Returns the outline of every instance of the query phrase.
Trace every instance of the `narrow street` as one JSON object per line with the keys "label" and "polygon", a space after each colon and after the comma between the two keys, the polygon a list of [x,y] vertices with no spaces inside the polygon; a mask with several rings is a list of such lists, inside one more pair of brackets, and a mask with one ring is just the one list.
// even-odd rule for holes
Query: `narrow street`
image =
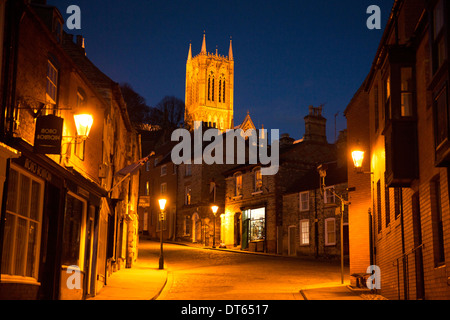
{"label": "narrow street", "polygon": [[[300,289],[310,286],[331,283],[340,283],[340,263],[334,262],[318,261],[296,258],[246,253],[240,253],[224,250],[218,250],[164,243],[164,250],[165,265],[169,273],[168,281],[158,300],[302,300]],[[159,243],[144,241],[140,243],[139,252],[139,257],[152,256],[159,256]],[[347,267],[344,274],[348,274]]]}

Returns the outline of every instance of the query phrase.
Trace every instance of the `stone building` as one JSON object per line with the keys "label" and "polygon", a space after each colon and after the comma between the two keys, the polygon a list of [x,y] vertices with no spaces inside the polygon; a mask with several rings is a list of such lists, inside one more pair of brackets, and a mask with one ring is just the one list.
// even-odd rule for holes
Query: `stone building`
{"label": "stone building", "polygon": [[[349,187],[356,187],[355,193],[350,193],[349,219],[350,227],[350,249],[360,246],[361,258],[350,256],[351,272],[365,273],[369,264],[378,265],[381,282],[380,293],[390,299],[450,299],[450,218],[449,195],[449,98],[448,93],[450,40],[449,34],[450,3],[444,0],[402,0],[395,3],[369,74],[347,109],[349,150],[366,152],[361,168],[355,173],[353,164],[349,163]],[[370,209],[372,220],[368,224],[367,213]],[[361,233],[365,237],[354,237],[356,232]],[[363,190],[367,196],[362,197]]]}
{"label": "stone building", "polygon": [[261,176],[261,170],[262,166],[248,163],[234,167],[224,173],[226,180],[225,211],[221,217],[222,221],[221,229],[222,233],[222,240],[227,246],[240,248],[244,250],[259,251],[282,254],[284,250],[283,245],[283,196],[294,181],[304,175],[313,168],[317,168],[318,164],[329,162],[336,159],[336,146],[328,143],[326,136],[326,120],[322,115],[322,107],[315,108],[311,106],[308,114],[305,118],[305,133],[303,138],[296,141],[288,135],[283,135],[280,139],[279,171],[274,175]]}
{"label": "stone building", "polygon": [[[116,171],[136,161],[141,150],[138,137],[130,126],[127,112],[118,86],[93,65],[86,56],[82,38],[75,39],[63,31],[64,20],[56,7],[45,5],[45,1],[6,1],[7,18],[4,37],[7,41],[3,64],[6,68],[2,78],[3,87],[2,96],[1,140],[11,151],[16,150],[15,158],[7,161],[5,176],[6,203],[2,206],[0,235],[1,245],[1,269],[0,298],[5,299],[82,299],[94,295],[105,285],[110,274],[122,267],[131,266],[136,257],[138,176],[123,180]],[[71,282],[71,275],[78,277],[79,281]],[[90,121],[78,122],[79,116]]]}

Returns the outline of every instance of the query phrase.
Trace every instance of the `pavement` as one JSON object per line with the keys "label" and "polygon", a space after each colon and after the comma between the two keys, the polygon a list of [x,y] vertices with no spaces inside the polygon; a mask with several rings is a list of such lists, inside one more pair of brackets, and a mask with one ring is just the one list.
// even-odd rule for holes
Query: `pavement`
{"label": "pavement", "polygon": [[[170,266],[165,265],[165,270],[159,270],[159,257],[155,255],[146,255],[142,257],[138,257],[137,261],[132,268],[128,268],[122,269],[114,273],[108,278],[106,287],[105,285],[96,296],[87,300],[155,300],[159,297],[167,282],[170,270]],[[349,283],[325,283],[299,288],[299,294],[306,300],[388,300],[377,294],[373,294],[369,290],[355,289],[351,288]],[[280,256],[274,254],[256,253],[245,251],[206,247],[196,244],[173,242],[168,243],[190,246],[193,246],[209,250],[233,251],[245,254],[258,254],[263,255]]]}

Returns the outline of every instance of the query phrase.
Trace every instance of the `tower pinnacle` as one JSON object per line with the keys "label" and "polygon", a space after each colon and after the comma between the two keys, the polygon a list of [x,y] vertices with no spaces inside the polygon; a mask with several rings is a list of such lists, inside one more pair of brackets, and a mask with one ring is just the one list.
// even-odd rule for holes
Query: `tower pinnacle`
{"label": "tower pinnacle", "polygon": [[232,39],[230,36],[230,43],[229,52],[228,56],[229,60],[233,60],[233,56],[232,43]]}
{"label": "tower pinnacle", "polygon": [[206,47],[206,34],[204,30],[203,40],[201,52],[203,54],[207,54]]}

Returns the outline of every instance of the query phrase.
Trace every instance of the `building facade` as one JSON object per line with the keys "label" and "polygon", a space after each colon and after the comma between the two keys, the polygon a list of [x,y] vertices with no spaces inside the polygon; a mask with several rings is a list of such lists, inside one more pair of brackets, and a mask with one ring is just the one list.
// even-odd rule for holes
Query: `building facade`
{"label": "building facade", "polygon": [[[448,169],[449,109],[448,85],[449,75],[449,27],[450,7],[448,1],[432,1],[406,0],[395,3],[371,70],[361,89],[347,109],[347,116],[350,148],[365,151],[363,167],[357,174],[351,173],[354,169],[349,170],[349,187],[371,189],[371,200],[350,196],[350,229],[353,229],[353,216],[363,219],[354,226],[367,226],[362,233],[370,235],[369,239],[353,238],[350,230],[351,247],[360,245],[364,250],[365,263],[377,265],[381,273],[381,294],[391,299],[450,299],[449,275],[450,240],[449,173]],[[371,209],[372,220],[370,224],[363,221],[368,209]],[[359,262],[355,264],[360,272],[366,272],[367,267]]]}
{"label": "building facade", "polygon": [[[139,138],[131,128],[125,106],[118,87],[86,58],[82,38],[78,36],[75,44],[72,36],[63,31],[64,20],[56,8],[39,2],[6,1],[7,18],[5,34],[7,41],[4,57],[7,68],[3,74],[2,110],[1,129],[2,142],[12,151],[16,150],[14,159],[7,161],[5,173],[5,193],[1,216],[1,270],[0,295],[2,299],[82,299],[94,295],[105,285],[110,274],[122,267],[131,266],[137,256],[137,205],[138,177],[133,177],[122,183],[116,172],[136,160],[140,152]],[[90,119],[90,123],[76,123],[80,116]]]}

